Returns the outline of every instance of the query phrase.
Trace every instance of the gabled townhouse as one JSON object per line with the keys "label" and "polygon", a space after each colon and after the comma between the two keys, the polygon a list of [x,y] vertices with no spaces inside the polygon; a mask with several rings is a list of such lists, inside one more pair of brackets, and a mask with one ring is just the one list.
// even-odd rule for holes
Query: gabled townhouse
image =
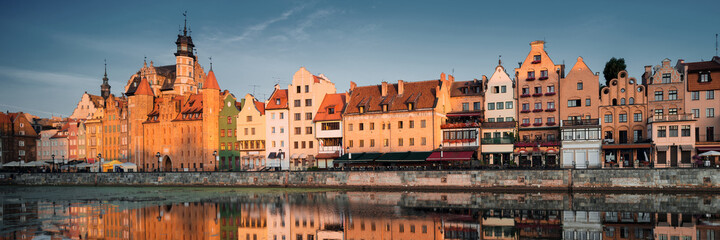
{"label": "gabled townhouse", "polygon": [[222,109],[219,113],[219,135],[220,145],[218,154],[219,158],[218,167],[219,171],[227,171],[240,170],[240,144],[237,138],[238,115],[245,99],[238,103],[236,98],[226,90],[223,93],[223,105]]}
{"label": "gabled townhouse", "polygon": [[288,89],[280,89],[280,86],[276,84],[270,98],[265,102],[266,132],[266,149],[268,161],[268,166],[275,169],[284,170],[289,170],[290,164],[289,159],[286,155],[290,149],[289,130],[289,118],[288,95]]}
{"label": "gabled townhouse", "polygon": [[482,124],[482,149],[481,153],[483,162],[497,166],[511,165],[514,160],[513,147],[514,142],[517,136],[517,110],[516,86],[515,82],[507,73],[505,68],[498,61],[498,65],[494,70],[494,72],[486,82],[485,97],[487,101],[487,107],[485,111],[485,120]]}
{"label": "gabled townhouse", "polygon": [[238,131],[237,138],[240,148],[241,169],[246,170],[259,170],[265,168],[267,163],[267,156],[265,155],[266,145],[265,133],[266,125],[265,106],[264,102],[258,101],[252,94],[246,94],[244,98],[244,104],[237,116],[237,129]]}
{"label": "gabled townhouse", "polygon": [[679,60],[676,67],[685,81],[686,90],[684,100],[686,112],[690,112],[696,120],[694,129],[691,129],[694,133],[696,144],[696,153],[700,154],[711,150],[720,151],[720,117],[716,116],[716,110],[720,112],[720,96],[716,97],[720,92],[720,57],[714,56],[711,60],[707,61],[693,62],[686,62],[683,60]]}
{"label": "gabled townhouse", "polygon": [[313,165],[307,167],[316,167],[322,169],[333,167],[333,160],[339,157],[343,152],[343,133],[342,114],[346,104],[346,93],[338,93],[334,94],[326,94],[314,118],[315,126],[315,135],[319,142],[318,149],[316,156],[317,162]]}
{"label": "gabled townhouse", "polygon": [[[469,81],[455,81],[454,76],[441,73],[441,82],[449,82],[449,103],[451,111],[446,114],[447,118],[440,128],[442,132],[442,143],[438,146],[444,153],[431,155],[427,160],[430,161],[439,161],[451,165],[471,165],[473,161],[478,158],[481,143],[480,138],[480,132],[484,111],[485,89],[486,77],[481,80],[476,79]],[[503,110],[504,101],[497,104]],[[495,102],[487,104],[496,104]]]}
{"label": "gabled townhouse", "polygon": [[559,100],[560,125],[562,145],[562,152],[561,156],[563,168],[601,168],[602,164],[600,155],[602,142],[601,139],[601,128],[598,116],[598,108],[600,104],[599,91],[599,73],[593,73],[580,56],[577,61],[568,73],[566,78],[561,79],[558,93],[560,101]]}

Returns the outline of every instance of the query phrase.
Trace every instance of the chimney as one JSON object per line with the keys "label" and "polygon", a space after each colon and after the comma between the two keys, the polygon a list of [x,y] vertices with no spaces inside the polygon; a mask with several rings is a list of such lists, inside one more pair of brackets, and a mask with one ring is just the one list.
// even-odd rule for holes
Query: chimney
{"label": "chimney", "polygon": [[351,81],[350,84],[350,92],[354,91],[354,90],[357,86],[357,84],[355,82]]}
{"label": "chimney", "polygon": [[446,80],[446,75],[443,71],[443,73],[441,73],[441,79],[439,80],[444,81]]}
{"label": "chimney", "polygon": [[452,82],[454,81],[454,76],[452,75],[448,75],[448,79],[451,83]]}
{"label": "chimney", "polygon": [[544,46],[545,42],[541,40],[537,40],[530,43],[531,47],[531,50],[543,51],[544,50]]}
{"label": "chimney", "polygon": [[275,84],[274,87],[275,90],[279,90],[280,89],[280,85],[279,84]]}
{"label": "chimney", "polygon": [[398,95],[402,95],[404,92],[404,81],[402,80],[398,80]]}
{"label": "chimney", "polygon": [[645,73],[649,75],[648,76],[652,75],[652,66],[650,65],[648,65],[644,67],[645,69]]}
{"label": "chimney", "polygon": [[386,81],[383,81],[382,84],[381,93],[383,97],[387,96],[388,85]]}

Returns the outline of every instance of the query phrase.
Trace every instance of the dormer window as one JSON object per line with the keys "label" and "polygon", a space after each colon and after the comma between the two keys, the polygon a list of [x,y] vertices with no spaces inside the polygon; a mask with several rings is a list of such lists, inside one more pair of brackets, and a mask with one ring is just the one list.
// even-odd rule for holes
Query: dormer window
{"label": "dormer window", "polygon": [[468,88],[467,87],[463,87],[462,89],[461,87],[461,91],[463,94],[467,94],[468,92]]}
{"label": "dormer window", "polygon": [[535,55],[534,54],[532,63],[535,64],[540,63],[541,61],[541,55]]}
{"label": "dormer window", "polygon": [[388,110],[388,105],[387,104],[383,104],[382,106],[382,110],[383,112],[387,112]]}
{"label": "dormer window", "polygon": [[414,103],[408,103],[408,110],[414,110]]}
{"label": "dormer window", "polygon": [[335,109],[333,108],[328,108],[327,110],[328,114],[334,114],[335,113]]}
{"label": "dormer window", "polygon": [[275,101],[276,105],[280,105],[281,103],[281,99],[277,98]]}
{"label": "dormer window", "polygon": [[480,93],[481,90],[479,86],[475,86],[474,89],[475,89],[475,93]]}
{"label": "dormer window", "polygon": [[359,113],[364,113],[365,111],[365,107],[363,106],[361,106],[357,109],[359,109]]}
{"label": "dormer window", "polygon": [[710,76],[709,72],[704,72],[706,73],[699,73],[699,79],[698,81],[702,83],[710,82]]}

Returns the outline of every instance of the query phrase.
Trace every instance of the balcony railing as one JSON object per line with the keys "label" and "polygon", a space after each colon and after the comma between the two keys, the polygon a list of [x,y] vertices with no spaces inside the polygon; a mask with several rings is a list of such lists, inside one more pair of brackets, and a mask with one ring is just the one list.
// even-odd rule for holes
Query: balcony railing
{"label": "balcony railing", "polygon": [[515,142],[514,145],[516,147],[539,147],[537,146],[544,147],[551,147],[560,146],[560,142],[558,141],[522,141],[520,142]]}
{"label": "balcony railing", "polygon": [[514,142],[514,138],[510,137],[499,137],[495,138],[482,138],[481,141],[482,144],[513,144]]}
{"label": "balcony railing", "polygon": [[473,122],[469,123],[446,123],[441,125],[441,129],[445,129],[462,128],[476,128],[481,126],[481,123],[476,122]]}
{"label": "balcony railing", "polygon": [[507,122],[484,122],[480,125],[482,125],[482,128],[511,128],[515,127],[516,123],[515,121],[509,121]]}
{"label": "balcony railing", "polygon": [[648,123],[659,122],[683,121],[690,121],[695,120],[693,114],[689,113],[685,114],[677,114],[669,115],[671,114],[665,115],[654,115],[648,118]]}
{"label": "balcony railing", "polygon": [[562,126],[566,127],[575,126],[595,126],[600,125],[599,119],[579,119],[575,120],[562,120]]}

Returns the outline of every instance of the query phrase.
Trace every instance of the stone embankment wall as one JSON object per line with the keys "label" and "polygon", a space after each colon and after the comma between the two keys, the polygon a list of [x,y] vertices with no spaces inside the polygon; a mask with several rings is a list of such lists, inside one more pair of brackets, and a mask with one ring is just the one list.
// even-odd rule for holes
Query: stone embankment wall
{"label": "stone embankment wall", "polygon": [[458,189],[485,190],[526,190],[530,189],[545,190],[697,190],[720,191],[720,169],[654,169],[632,170],[617,169],[613,170],[598,169],[600,170],[483,170],[447,171],[386,171],[364,172],[359,171],[347,172],[336,171],[284,172],[211,172],[153,173],[38,173],[31,174],[0,173],[0,184],[35,185],[86,185],[155,186],[159,185],[174,186],[195,186],[199,185],[249,187],[292,187],[367,188]]}

